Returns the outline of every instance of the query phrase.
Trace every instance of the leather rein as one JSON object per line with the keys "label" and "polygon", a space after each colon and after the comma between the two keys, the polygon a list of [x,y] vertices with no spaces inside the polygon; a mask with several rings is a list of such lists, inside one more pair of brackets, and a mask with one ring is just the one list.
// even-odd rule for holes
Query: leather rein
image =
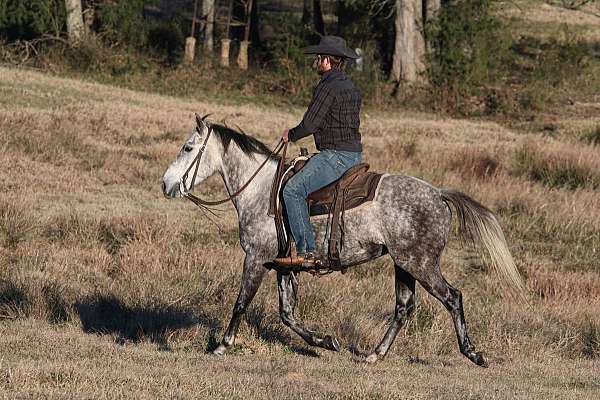
{"label": "leather rein", "polygon": [[[223,204],[233,199],[242,193],[249,185],[252,181],[271,158],[279,153],[283,148],[284,152],[284,159],[287,148],[287,142],[284,142],[282,138],[268,156],[253,174],[246,183],[239,188],[236,192],[221,200],[211,201],[204,200],[196,196],[190,192],[195,181],[202,156],[206,148],[207,142],[213,130],[209,125],[208,129],[208,133],[198,153],[195,158],[187,169],[180,181],[180,191],[183,196],[198,206],[213,206]],[[190,189],[185,183],[192,168],[194,168],[193,178]]]}

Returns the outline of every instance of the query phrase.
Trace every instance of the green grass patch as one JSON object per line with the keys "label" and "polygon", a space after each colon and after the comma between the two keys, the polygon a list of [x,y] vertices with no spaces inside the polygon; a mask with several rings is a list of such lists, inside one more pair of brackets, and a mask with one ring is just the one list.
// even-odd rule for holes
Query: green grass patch
{"label": "green grass patch", "polygon": [[597,126],[589,131],[582,134],[580,138],[581,141],[588,144],[595,146],[596,146],[600,145],[600,125],[597,125]]}
{"label": "green grass patch", "polygon": [[530,145],[526,145],[515,151],[513,159],[512,172],[518,176],[523,176],[534,182],[538,182],[550,188],[573,190],[584,188],[597,189],[600,185],[600,174],[578,160],[565,155],[555,154],[547,154],[535,146]]}

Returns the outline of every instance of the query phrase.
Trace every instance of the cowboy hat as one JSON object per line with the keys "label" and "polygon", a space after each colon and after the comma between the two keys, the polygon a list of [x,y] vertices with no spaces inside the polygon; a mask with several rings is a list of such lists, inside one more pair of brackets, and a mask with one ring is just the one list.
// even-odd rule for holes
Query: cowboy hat
{"label": "cowboy hat", "polygon": [[346,58],[357,59],[360,57],[353,49],[347,47],[346,41],[342,38],[337,36],[322,36],[320,42],[318,45],[309,46],[304,49],[304,54],[319,54],[337,56]]}

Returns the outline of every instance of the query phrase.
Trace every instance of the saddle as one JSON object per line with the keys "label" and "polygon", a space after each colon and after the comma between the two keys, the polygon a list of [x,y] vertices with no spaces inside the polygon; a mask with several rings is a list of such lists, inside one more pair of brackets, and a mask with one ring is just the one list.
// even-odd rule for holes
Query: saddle
{"label": "saddle", "polygon": [[[327,233],[329,231],[327,264],[325,268],[335,271],[339,270],[345,272],[341,265],[340,257],[345,229],[344,222],[344,212],[373,200],[382,174],[369,171],[369,164],[362,163],[348,169],[341,178],[322,188],[309,194],[307,200],[310,216],[328,215]],[[285,151],[279,163],[272,187],[270,201],[270,215],[274,215],[277,229],[279,252],[278,256],[282,257],[287,256],[295,250],[287,222],[287,217],[283,210],[284,208],[282,190],[288,180],[303,167],[310,158],[306,149],[301,149],[301,155],[290,162],[285,164]]]}

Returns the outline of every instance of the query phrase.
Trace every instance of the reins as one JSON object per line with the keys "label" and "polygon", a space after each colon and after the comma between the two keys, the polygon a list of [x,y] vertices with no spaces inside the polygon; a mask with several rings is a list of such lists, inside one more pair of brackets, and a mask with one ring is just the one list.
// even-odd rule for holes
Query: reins
{"label": "reins", "polygon": [[[212,128],[209,127],[208,133],[196,157],[184,174],[180,181],[180,190],[183,196],[198,206],[213,206],[223,204],[233,199],[242,193],[249,185],[271,158],[279,153],[284,148],[284,155],[287,148],[287,142],[284,142],[282,138],[263,162],[244,185],[241,186],[236,192],[221,200],[213,201],[207,201],[200,198],[189,192],[193,188],[202,155],[205,151],[207,142],[212,132]],[[194,172],[190,189],[186,186],[185,181],[187,180],[188,174],[192,168],[194,168]]]}

